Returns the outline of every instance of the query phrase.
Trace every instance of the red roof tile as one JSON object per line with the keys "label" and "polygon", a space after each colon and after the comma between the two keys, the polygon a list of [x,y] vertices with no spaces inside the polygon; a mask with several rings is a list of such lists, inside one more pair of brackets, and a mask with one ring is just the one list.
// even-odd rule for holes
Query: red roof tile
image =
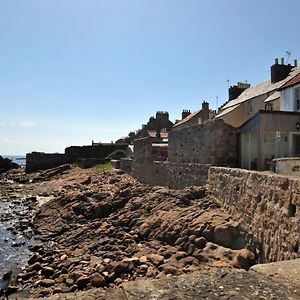
{"label": "red roof tile", "polygon": [[285,83],[284,85],[280,87],[280,90],[282,90],[295,85],[300,83],[300,73],[298,73],[298,74]]}

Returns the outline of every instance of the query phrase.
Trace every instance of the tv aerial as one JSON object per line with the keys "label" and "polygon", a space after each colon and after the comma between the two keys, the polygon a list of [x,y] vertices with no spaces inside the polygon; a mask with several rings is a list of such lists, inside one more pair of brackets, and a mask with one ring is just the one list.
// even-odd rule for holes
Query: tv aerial
{"label": "tv aerial", "polygon": [[287,60],[286,62],[287,64],[289,60],[292,53],[291,51],[285,51],[287,56]]}

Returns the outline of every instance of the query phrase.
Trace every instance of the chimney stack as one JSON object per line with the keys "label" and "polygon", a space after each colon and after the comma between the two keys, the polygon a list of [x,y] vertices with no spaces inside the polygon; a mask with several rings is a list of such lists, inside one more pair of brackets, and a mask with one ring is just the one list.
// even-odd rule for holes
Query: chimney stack
{"label": "chimney stack", "polygon": [[252,85],[248,84],[250,83],[246,83],[238,82],[237,85],[231,86],[230,87],[228,91],[229,95],[229,101],[235,99],[243,92]]}
{"label": "chimney stack", "polygon": [[205,101],[203,101],[202,106],[202,110],[210,111],[209,110],[209,103]]}
{"label": "chimney stack", "polygon": [[[278,82],[286,78],[289,74],[293,68],[293,66],[284,64],[284,58],[281,58],[281,64],[278,64],[278,60],[276,57],[275,62],[276,63],[271,66],[271,82],[274,83]],[[297,63],[296,61],[295,63]]]}
{"label": "chimney stack", "polygon": [[183,110],[182,113],[182,121],[184,119],[191,114],[190,110]]}

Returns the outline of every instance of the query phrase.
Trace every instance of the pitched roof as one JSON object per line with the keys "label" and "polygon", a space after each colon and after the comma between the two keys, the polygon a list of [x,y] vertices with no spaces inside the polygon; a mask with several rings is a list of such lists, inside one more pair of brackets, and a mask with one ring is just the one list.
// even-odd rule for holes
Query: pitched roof
{"label": "pitched roof", "polygon": [[[149,137],[157,137],[158,132],[155,130],[148,130],[147,132]],[[161,130],[159,133],[159,136],[162,138],[168,138],[169,131],[165,131]]]}
{"label": "pitched roof", "polygon": [[271,95],[267,97],[268,98],[264,100],[265,104],[267,102],[270,102],[279,98],[280,98],[280,93],[279,91],[275,91],[275,92],[271,94]]}
{"label": "pitched roof", "polygon": [[295,85],[300,83],[300,73],[299,73],[294,77],[292,78],[288,81],[282,86],[281,85],[280,90],[282,90]]}
{"label": "pitched roof", "polygon": [[215,118],[219,118],[234,110],[238,107],[239,107],[239,104],[232,106],[225,109],[223,111],[223,108],[221,112],[220,110],[220,113],[215,116]]}
{"label": "pitched roof", "polygon": [[221,113],[228,108],[231,107],[235,106],[244,102],[251,99],[270,92],[277,90],[290,80],[294,78],[295,76],[300,74],[300,68],[294,68],[290,73],[288,77],[283,80],[279,81],[280,82],[273,83],[269,80],[261,83],[255,86],[248,88],[238,97],[237,98],[230,101],[223,107],[220,113]]}
{"label": "pitched roof", "polygon": [[202,111],[200,110],[197,111],[192,113],[185,118],[181,120],[174,125],[172,126],[175,127],[176,127],[187,122],[195,116],[200,112]]}

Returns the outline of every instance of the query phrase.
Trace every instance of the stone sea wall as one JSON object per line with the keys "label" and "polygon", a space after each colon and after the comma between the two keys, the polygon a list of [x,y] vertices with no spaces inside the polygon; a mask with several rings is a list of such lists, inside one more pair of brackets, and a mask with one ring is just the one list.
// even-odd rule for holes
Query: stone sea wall
{"label": "stone sea wall", "polygon": [[271,262],[300,257],[300,179],[287,177],[270,173],[251,171],[240,169],[217,167],[211,167],[209,171],[208,180],[209,187],[215,197],[219,199],[224,209],[241,221],[244,230],[253,235],[260,248],[260,256],[261,262]]}
{"label": "stone sea wall", "polygon": [[27,173],[34,172],[39,170],[43,170],[52,168],[68,163],[68,161],[65,155],[65,154],[54,153],[52,154],[40,152],[34,152],[26,154],[26,171]]}
{"label": "stone sea wall", "polygon": [[131,164],[131,169],[132,175],[142,182],[152,185],[160,185],[165,186],[176,189],[180,189],[188,186],[197,185],[202,185],[206,182],[208,175],[208,170],[210,165],[206,164],[188,163],[186,164],[169,162],[153,161],[141,161],[133,160]]}
{"label": "stone sea wall", "polygon": [[69,162],[69,163],[73,163],[77,161],[78,159],[89,158],[94,158],[103,159],[113,152],[117,150],[121,150],[125,151],[129,145],[125,144],[116,144],[110,143],[108,144],[101,144],[86,146],[71,146],[66,148],[65,150],[65,154]]}

